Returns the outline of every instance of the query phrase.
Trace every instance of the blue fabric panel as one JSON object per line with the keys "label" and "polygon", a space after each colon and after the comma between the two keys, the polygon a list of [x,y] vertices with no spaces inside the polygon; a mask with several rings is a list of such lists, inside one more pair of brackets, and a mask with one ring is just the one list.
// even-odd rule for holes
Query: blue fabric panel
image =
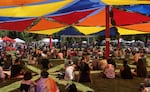
{"label": "blue fabric panel", "polygon": [[60,35],[84,35],[78,31],[78,30],[71,26],[57,33]]}
{"label": "blue fabric panel", "polygon": [[78,0],[75,1],[71,4],[66,6],[65,8],[61,9],[54,13],[52,13],[52,15],[55,14],[67,13],[68,12],[76,11],[88,9],[99,7],[100,8],[102,8],[106,5],[101,2],[100,1],[100,0],[98,1],[100,2],[93,2],[90,0],[80,0],[76,1]]}
{"label": "blue fabric panel", "polygon": [[131,6],[126,6],[120,7],[120,8],[130,11],[141,13],[146,15],[150,15],[150,5],[133,5]]}

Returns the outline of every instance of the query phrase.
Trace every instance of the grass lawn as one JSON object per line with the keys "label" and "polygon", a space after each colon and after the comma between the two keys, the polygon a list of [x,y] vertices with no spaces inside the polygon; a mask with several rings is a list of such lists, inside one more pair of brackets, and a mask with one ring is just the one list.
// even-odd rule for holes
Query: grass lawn
{"label": "grass lawn", "polygon": [[[112,79],[108,79],[100,77],[98,73],[93,73],[92,76],[93,82],[91,83],[84,83],[84,85],[89,87],[93,89],[96,92],[138,92],[138,87],[140,82],[141,83],[143,80],[143,78],[140,78],[134,77],[134,79],[129,80],[125,80],[120,78]],[[1,82],[0,87],[8,86],[11,82],[12,83],[16,81],[18,81],[18,79],[14,79],[12,80],[8,80],[6,83],[2,84]],[[51,60],[52,64],[53,62],[54,67],[63,63],[63,61],[57,60]],[[65,86],[61,84],[58,84],[59,88],[60,88],[61,92],[65,92]],[[10,92],[18,92],[18,89],[14,90]],[[81,90],[80,92],[82,92]],[[0,91],[1,92],[1,89]]]}

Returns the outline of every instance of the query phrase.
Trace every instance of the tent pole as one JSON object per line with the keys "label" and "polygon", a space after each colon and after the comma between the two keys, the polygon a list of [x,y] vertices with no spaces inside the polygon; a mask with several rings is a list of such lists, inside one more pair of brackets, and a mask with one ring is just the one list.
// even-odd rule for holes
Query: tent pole
{"label": "tent pole", "polygon": [[108,59],[110,52],[110,34],[109,21],[110,23],[109,18],[110,15],[109,10],[109,5],[107,5],[106,8],[106,32],[105,36],[106,46],[105,54],[105,58]]}
{"label": "tent pole", "polygon": [[52,35],[49,36],[50,42],[50,49],[51,49],[53,45],[52,40]]}
{"label": "tent pole", "polygon": [[120,49],[120,34],[118,34],[118,49]]}

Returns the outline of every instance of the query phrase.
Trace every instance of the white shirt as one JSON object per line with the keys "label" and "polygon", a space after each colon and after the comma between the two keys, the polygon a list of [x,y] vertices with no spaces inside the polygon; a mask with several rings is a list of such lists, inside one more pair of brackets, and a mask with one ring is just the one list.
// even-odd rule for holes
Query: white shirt
{"label": "white shirt", "polygon": [[66,66],[65,75],[65,80],[73,80],[74,76],[73,70],[74,72],[74,67],[72,66],[68,66],[67,68]]}

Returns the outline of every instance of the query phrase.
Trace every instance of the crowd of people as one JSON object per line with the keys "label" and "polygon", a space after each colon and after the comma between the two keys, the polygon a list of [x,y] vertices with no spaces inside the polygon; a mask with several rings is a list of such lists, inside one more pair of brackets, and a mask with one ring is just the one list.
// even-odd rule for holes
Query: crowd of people
{"label": "crowd of people", "polygon": [[[23,92],[36,92],[48,92],[46,91],[44,90],[54,90],[49,92],[59,92],[59,88],[56,84],[54,80],[52,78],[48,77],[49,73],[45,70],[47,70],[54,66],[53,65],[50,61],[50,59],[60,59],[64,60],[64,75],[62,75],[64,80],[69,81],[76,81],[82,83],[86,82],[93,83],[91,73],[94,70],[100,71],[99,72],[100,77],[104,78],[113,79],[117,78],[128,79],[134,79],[134,76],[145,78],[146,82],[144,82],[144,86],[142,86],[143,90],[145,90],[144,87],[149,86],[150,82],[147,77],[148,76],[147,67],[147,63],[145,55],[147,53],[146,49],[139,47],[141,48],[130,48],[122,49],[112,48],[110,52],[110,56],[106,58],[104,53],[106,53],[104,48],[97,47],[77,48],[51,48],[51,49],[47,46],[46,45],[42,47],[27,45],[24,44],[23,46],[16,49],[14,56],[11,55],[4,50],[1,50],[0,55],[0,77],[2,80],[2,82],[6,82],[7,78],[24,78],[21,82],[20,91]],[[40,79],[36,82],[31,80],[33,75],[32,72],[26,70],[25,67],[26,64],[40,65],[41,70],[42,70]],[[129,65],[130,64],[131,64],[137,67],[133,70]],[[79,71],[77,78],[74,72]],[[122,61],[121,67],[116,64],[121,62]],[[23,61],[24,58],[27,58],[27,61]],[[120,71],[118,72],[115,71],[119,69]],[[26,91],[30,89],[31,91]],[[146,91],[141,91],[144,92],[148,92]],[[34,89],[31,88],[34,87]]]}

